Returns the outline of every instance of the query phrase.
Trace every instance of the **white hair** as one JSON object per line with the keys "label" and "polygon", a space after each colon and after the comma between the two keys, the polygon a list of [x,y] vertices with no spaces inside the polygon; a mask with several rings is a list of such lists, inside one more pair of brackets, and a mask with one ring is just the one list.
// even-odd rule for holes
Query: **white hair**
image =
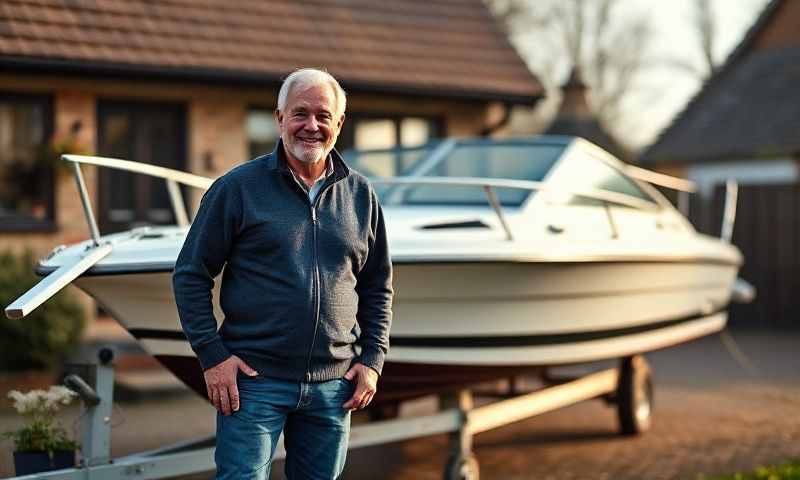
{"label": "white hair", "polygon": [[307,88],[319,85],[330,85],[334,92],[336,99],[336,115],[342,116],[345,112],[346,106],[346,94],[336,79],[326,71],[312,68],[302,68],[294,71],[284,80],[279,91],[277,105],[278,111],[283,111],[286,105],[287,99],[290,92],[293,88]]}

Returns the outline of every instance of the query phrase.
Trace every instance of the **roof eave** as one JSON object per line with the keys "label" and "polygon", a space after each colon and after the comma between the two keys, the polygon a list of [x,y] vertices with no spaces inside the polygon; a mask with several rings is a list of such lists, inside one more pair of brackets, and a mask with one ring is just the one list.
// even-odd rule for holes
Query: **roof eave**
{"label": "roof eave", "polygon": [[[15,73],[27,72],[37,74],[60,74],[74,76],[88,76],[109,78],[172,82],[197,82],[206,84],[251,86],[278,88],[285,74],[199,67],[170,67],[136,64],[84,61],[69,59],[15,56],[0,56],[0,71],[11,70]],[[444,98],[481,102],[496,101],[517,105],[533,105],[545,95],[543,89],[525,94],[486,90],[471,90],[443,87],[411,86],[392,84],[381,84],[340,79],[349,92],[389,94]]]}

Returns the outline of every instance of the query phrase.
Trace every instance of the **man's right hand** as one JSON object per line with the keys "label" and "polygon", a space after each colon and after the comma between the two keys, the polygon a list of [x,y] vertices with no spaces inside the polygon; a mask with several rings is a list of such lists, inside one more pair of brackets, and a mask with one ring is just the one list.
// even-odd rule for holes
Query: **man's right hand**
{"label": "man's right hand", "polygon": [[241,370],[249,376],[256,376],[258,373],[237,356],[233,355],[231,357],[213,367],[206,369],[204,373],[208,396],[214,407],[224,415],[229,415],[233,412],[238,411],[240,405],[238,388],[236,379],[238,370]]}

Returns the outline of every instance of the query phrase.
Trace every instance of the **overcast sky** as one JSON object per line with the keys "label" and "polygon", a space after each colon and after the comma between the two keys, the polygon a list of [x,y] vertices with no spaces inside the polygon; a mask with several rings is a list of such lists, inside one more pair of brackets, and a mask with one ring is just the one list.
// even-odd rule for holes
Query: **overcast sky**
{"label": "overcast sky", "polygon": [[[691,24],[695,0],[620,0],[615,11],[619,17],[645,15],[649,17],[653,33],[648,58],[653,60],[638,77],[635,87],[625,99],[623,121],[614,129],[617,136],[626,143],[639,147],[651,143],[659,132],[668,125],[676,114],[680,112],[701,86],[700,80],[674,67],[669,67],[661,60],[673,58],[701,65],[701,54],[698,40]],[[737,44],[769,0],[713,0],[714,14],[719,21],[715,57],[722,62]],[[523,35],[517,35],[513,40],[522,56],[530,56],[532,51],[530,38]],[[570,67],[565,64],[562,73],[565,80]]]}

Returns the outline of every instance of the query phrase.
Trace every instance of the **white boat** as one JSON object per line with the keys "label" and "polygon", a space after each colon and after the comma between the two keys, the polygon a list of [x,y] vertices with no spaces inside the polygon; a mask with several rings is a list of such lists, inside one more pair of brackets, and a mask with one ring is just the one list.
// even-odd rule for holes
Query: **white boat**
{"label": "white boat", "polygon": [[[688,182],[626,165],[587,141],[569,136],[500,140],[449,140],[416,148],[351,153],[347,156],[350,166],[371,176],[382,197],[394,269],[395,304],[390,348],[379,395],[386,400],[408,397],[541,367],[626,357],[692,340],[722,330],[743,256],[729,241],[735,202],[730,202],[724,239],[701,235],[653,184],[688,192],[694,187]],[[56,249],[38,264],[38,273],[48,277],[5,310],[9,317],[21,317],[72,281],[112,314],[148,351],[203,397],[206,391],[198,362],[181,330],[171,288],[171,272],[190,223],[177,184],[207,188],[213,180],[181,172],[121,160],[64,155],[73,164],[93,237],[81,243]],[[80,164],[92,164],[165,178],[179,225],[143,227],[102,237],[97,230],[80,173]]]}

